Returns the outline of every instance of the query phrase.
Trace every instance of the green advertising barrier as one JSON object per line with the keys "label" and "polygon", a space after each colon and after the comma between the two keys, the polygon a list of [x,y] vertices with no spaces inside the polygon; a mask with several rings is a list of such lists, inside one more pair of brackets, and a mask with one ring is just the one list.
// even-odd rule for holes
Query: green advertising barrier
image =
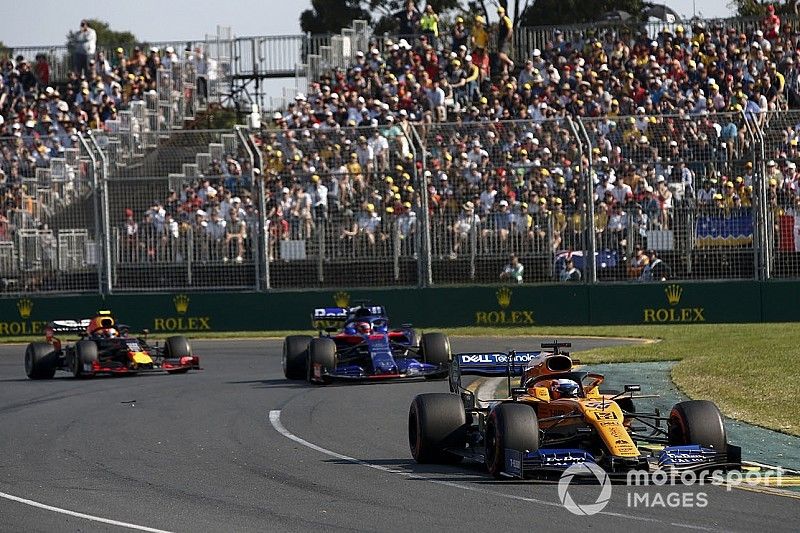
{"label": "green advertising barrier", "polygon": [[595,325],[701,323],[746,323],[761,322],[761,304],[760,283],[741,281],[724,281],[726,282],[629,284],[596,285],[591,288],[589,305],[590,317],[588,324]]}
{"label": "green advertising barrier", "polygon": [[714,283],[666,283],[644,284],[489,286],[335,291],[182,293],[133,295],[50,297],[28,297],[0,299],[0,337],[42,334],[46,322],[57,319],[79,319],[92,316],[98,309],[111,309],[119,321],[137,331],[147,328],[154,333],[309,329],[311,312],[316,307],[349,306],[363,300],[386,305],[394,325],[409,322],[422,327],[576,325],[755,322],[800,320],[800,282],[729,282]]}

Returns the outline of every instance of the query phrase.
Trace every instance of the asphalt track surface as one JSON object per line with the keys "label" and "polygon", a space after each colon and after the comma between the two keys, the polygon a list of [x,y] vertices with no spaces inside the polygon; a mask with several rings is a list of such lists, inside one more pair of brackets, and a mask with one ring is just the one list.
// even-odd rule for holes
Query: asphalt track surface
{"label": "asphalt track surface", "polygon": [[[444,382],[415,382],[315,387],[283,380],[280,362],[281,341],[195,341],[195,352],[202,356],[203,372],[174,376],[152,375],[128,378],[97,378],[78,382],[68,377],[36,382],[25,379],[21,346],[0,346],[0,531],[120,531],[127,529],[181,531],[300,531],[315,528],[327,530],[526,530],[671,531],[676,529],[746,531],[795,531],[800,511],[798,499],[714,486],[637,488],[616,485],[604,513],[592,517],[576,516],[562,508],[554,482],[497,481],[487,476],[479,466],[419,466],[412,461],[407,443],[406,422],[410,399],[422,392],[447,391]],[[629,506],[629,493],[635,490],[665,502],[669,493],[686,493],[696,503],[700,492],[706,493],[706,507],[684,508]],[[458,338],[452,341],[454,351],[537,347],[539,341]],[[593,503],[599,493],[598,485],[572,485],[569,492],[577,503]],[[573,351],[612,341],[575,340]]]}

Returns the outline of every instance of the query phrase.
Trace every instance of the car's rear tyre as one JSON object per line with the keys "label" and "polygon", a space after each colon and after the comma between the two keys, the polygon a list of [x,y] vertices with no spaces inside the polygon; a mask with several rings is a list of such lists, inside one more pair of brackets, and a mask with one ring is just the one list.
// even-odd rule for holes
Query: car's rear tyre
{"label": "car's rear tyre", "polygon": [[539,447],[539,437],[538,420],[535,412],[530,406],[517,403],[502,403],[493,409],[488,417],[485,435],[485,462],[488,470],[494,477],[500,477],[505,470],[506,455],[504,450],[511,449],[524,453],[528,451],[536,451]]}
{"label": "car's rear tyre", "polygon": [[712,448],[719,452],[725,452],[727,448],[727,437],[721,413],[714,403],[706,400],[691,400],[676,404],[671,411],[668,422],[669,445],[697,445]]}
{"label": "car's rear tyre", "polygon": [[25,356],[25,371],[29,379],[36,380],[53,378],[56,370],[57,362],[57,356],[53,349],[52,345],[44,342],[35,342],[29,344],[26,349]]}
{"label": "car's rear tyre", "polygon": [[91,368],[94,362],[98,361],[98,351],[96,342],[85,340],[81,340],[75,346],[71,364],[72,375],[76,378],[90,377],[94,375],[93,371],[85,369]]}
{"label": "car's rear tyre", "polygon": [[448,448],[463,448],[466,441],[466,416],[463,404],[459,395],[446,393],[429,393],[416,396],[412,402],[409,412],[408,427],[409,445],[415,461],[419,463],[445,463],[452,464],[461,461],[461,456],[445,451]]}
{"label": "car's rear tyre", "polygon": [[286,378],[292,380],[297,380],[306,379],[308,371],[307,368],[308,350],[312,337],[305,335],[294,335],[286,337],[283,344],[282,357],[282,367]]}
{"label": "car's rear tyre", "polygon": [[165,354],[167,358],[178,359],[182,357],[192,357],[192,350],[189,342],[187,338],[183,336],[171,336],[166,339],[165,344]]}
{"label": "car's rear tyre", "polygon": [[422,334],[420,342],[420,352],[423,362],[434,365],[438,365],[443,367],[443,372],[440,374],[425,376],[429,379],[437,379],[446,377],[449,366],[452,359],[449,337],[443,333],[433,332]]}
{"label": "car's rear tyre", "polygon": [[327,383],[331,380],[327,375],[333,373],[336,368],[336,344],[332,339],[324,337],[311,339],[308,350],[307,380],[312,383]]}

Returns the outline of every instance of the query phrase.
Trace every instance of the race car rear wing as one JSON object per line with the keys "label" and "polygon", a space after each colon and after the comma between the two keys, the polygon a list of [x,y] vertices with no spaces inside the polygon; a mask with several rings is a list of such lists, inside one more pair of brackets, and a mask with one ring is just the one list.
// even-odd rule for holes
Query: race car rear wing
{"label": "race car rear wing", "polygon": [[467,399],[464,395],[471,397],[468,403],[475,405],[474,393],[464,388],[461,383],[461,376],[507,377],[509,390],[511,390],[511,377],[520,377],[530,362],[545,352],[539,351],[512,351],[508,352],[477,352],[459,353],[454,355],[449,377],[449,384],[451,392],[457,392]]}
{"label": "race car rear wing", "polygon": [[332,307],[328,308],[315,308],[312,317],[312,328],[320,330],[325,330],[339,325],[343,325],[346,320],[348,312],[347,308],[337,307]]}
{"label": "race car rear wing", "polygon": [[58,320],[50,322],[47,326],[54,334],[71,334],[69,333],[80,334],[85,333],[86,329],[89,325],[91,319],[86,319],[74,320],[69,319],[65,320]]}
{"label": "race car rear wing", "polygon": [[382,306],[377,306],[362,304],[351,308],[337,307],[315,308],[312,317],[312,328],[320,330],[329,330],[344,324],[350,314],[362,310],[368,312],[370,316],[377,317],[386,318],[386,309]]}
{"label": "race car rear wing", "polygon": [[503,352],[473,352],[456,354],[453,360],[461,375],[471,375],[488,377],[511,376],[521,376],[527,365],[535,358],[544,353],[540,351],[530,352],[512,351],[507,353]]}

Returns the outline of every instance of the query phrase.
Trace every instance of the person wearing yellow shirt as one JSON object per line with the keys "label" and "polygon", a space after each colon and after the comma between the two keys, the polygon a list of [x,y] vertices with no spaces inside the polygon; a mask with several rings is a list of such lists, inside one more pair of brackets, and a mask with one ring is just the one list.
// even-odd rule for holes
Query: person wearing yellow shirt
{"label": "person wearing yellow shirt", "polygon": [[473,47],[477,49],[486,50],[488,47],[489,35],[486,29],[486,21],[484,17],[478,14],[475,18],[472,34],[472,39]]}
{"label": "person wearing yellow shirt", "polygon": [[498,6],[497,12],[499,19],[498,23],[497,44],[498,56],[503,65],[503,74],[514,68],[514,63],[509,57],[513,36],[513,24],[511,20],[507,15],[505,10],[502,6]]}
{"label": "person wearing yellow shirt", "polygon": [[465,88],[468,100],[472,103],[478,95],[480,97],[479,82],[480,69],[475,65],[472,59],[472,56],[468,54],[465,58],[465,62],[464,69],[466,73],[465,84]]}
{"label": "person wearing yellow shirt", "polygon": [[432,4],[428,3],[423,14],[420,19],[420,28],[422,33],[428,36],[431,44],[435,49],[438,45],[439,29],[438,27],[439,17],[434,11]]}

